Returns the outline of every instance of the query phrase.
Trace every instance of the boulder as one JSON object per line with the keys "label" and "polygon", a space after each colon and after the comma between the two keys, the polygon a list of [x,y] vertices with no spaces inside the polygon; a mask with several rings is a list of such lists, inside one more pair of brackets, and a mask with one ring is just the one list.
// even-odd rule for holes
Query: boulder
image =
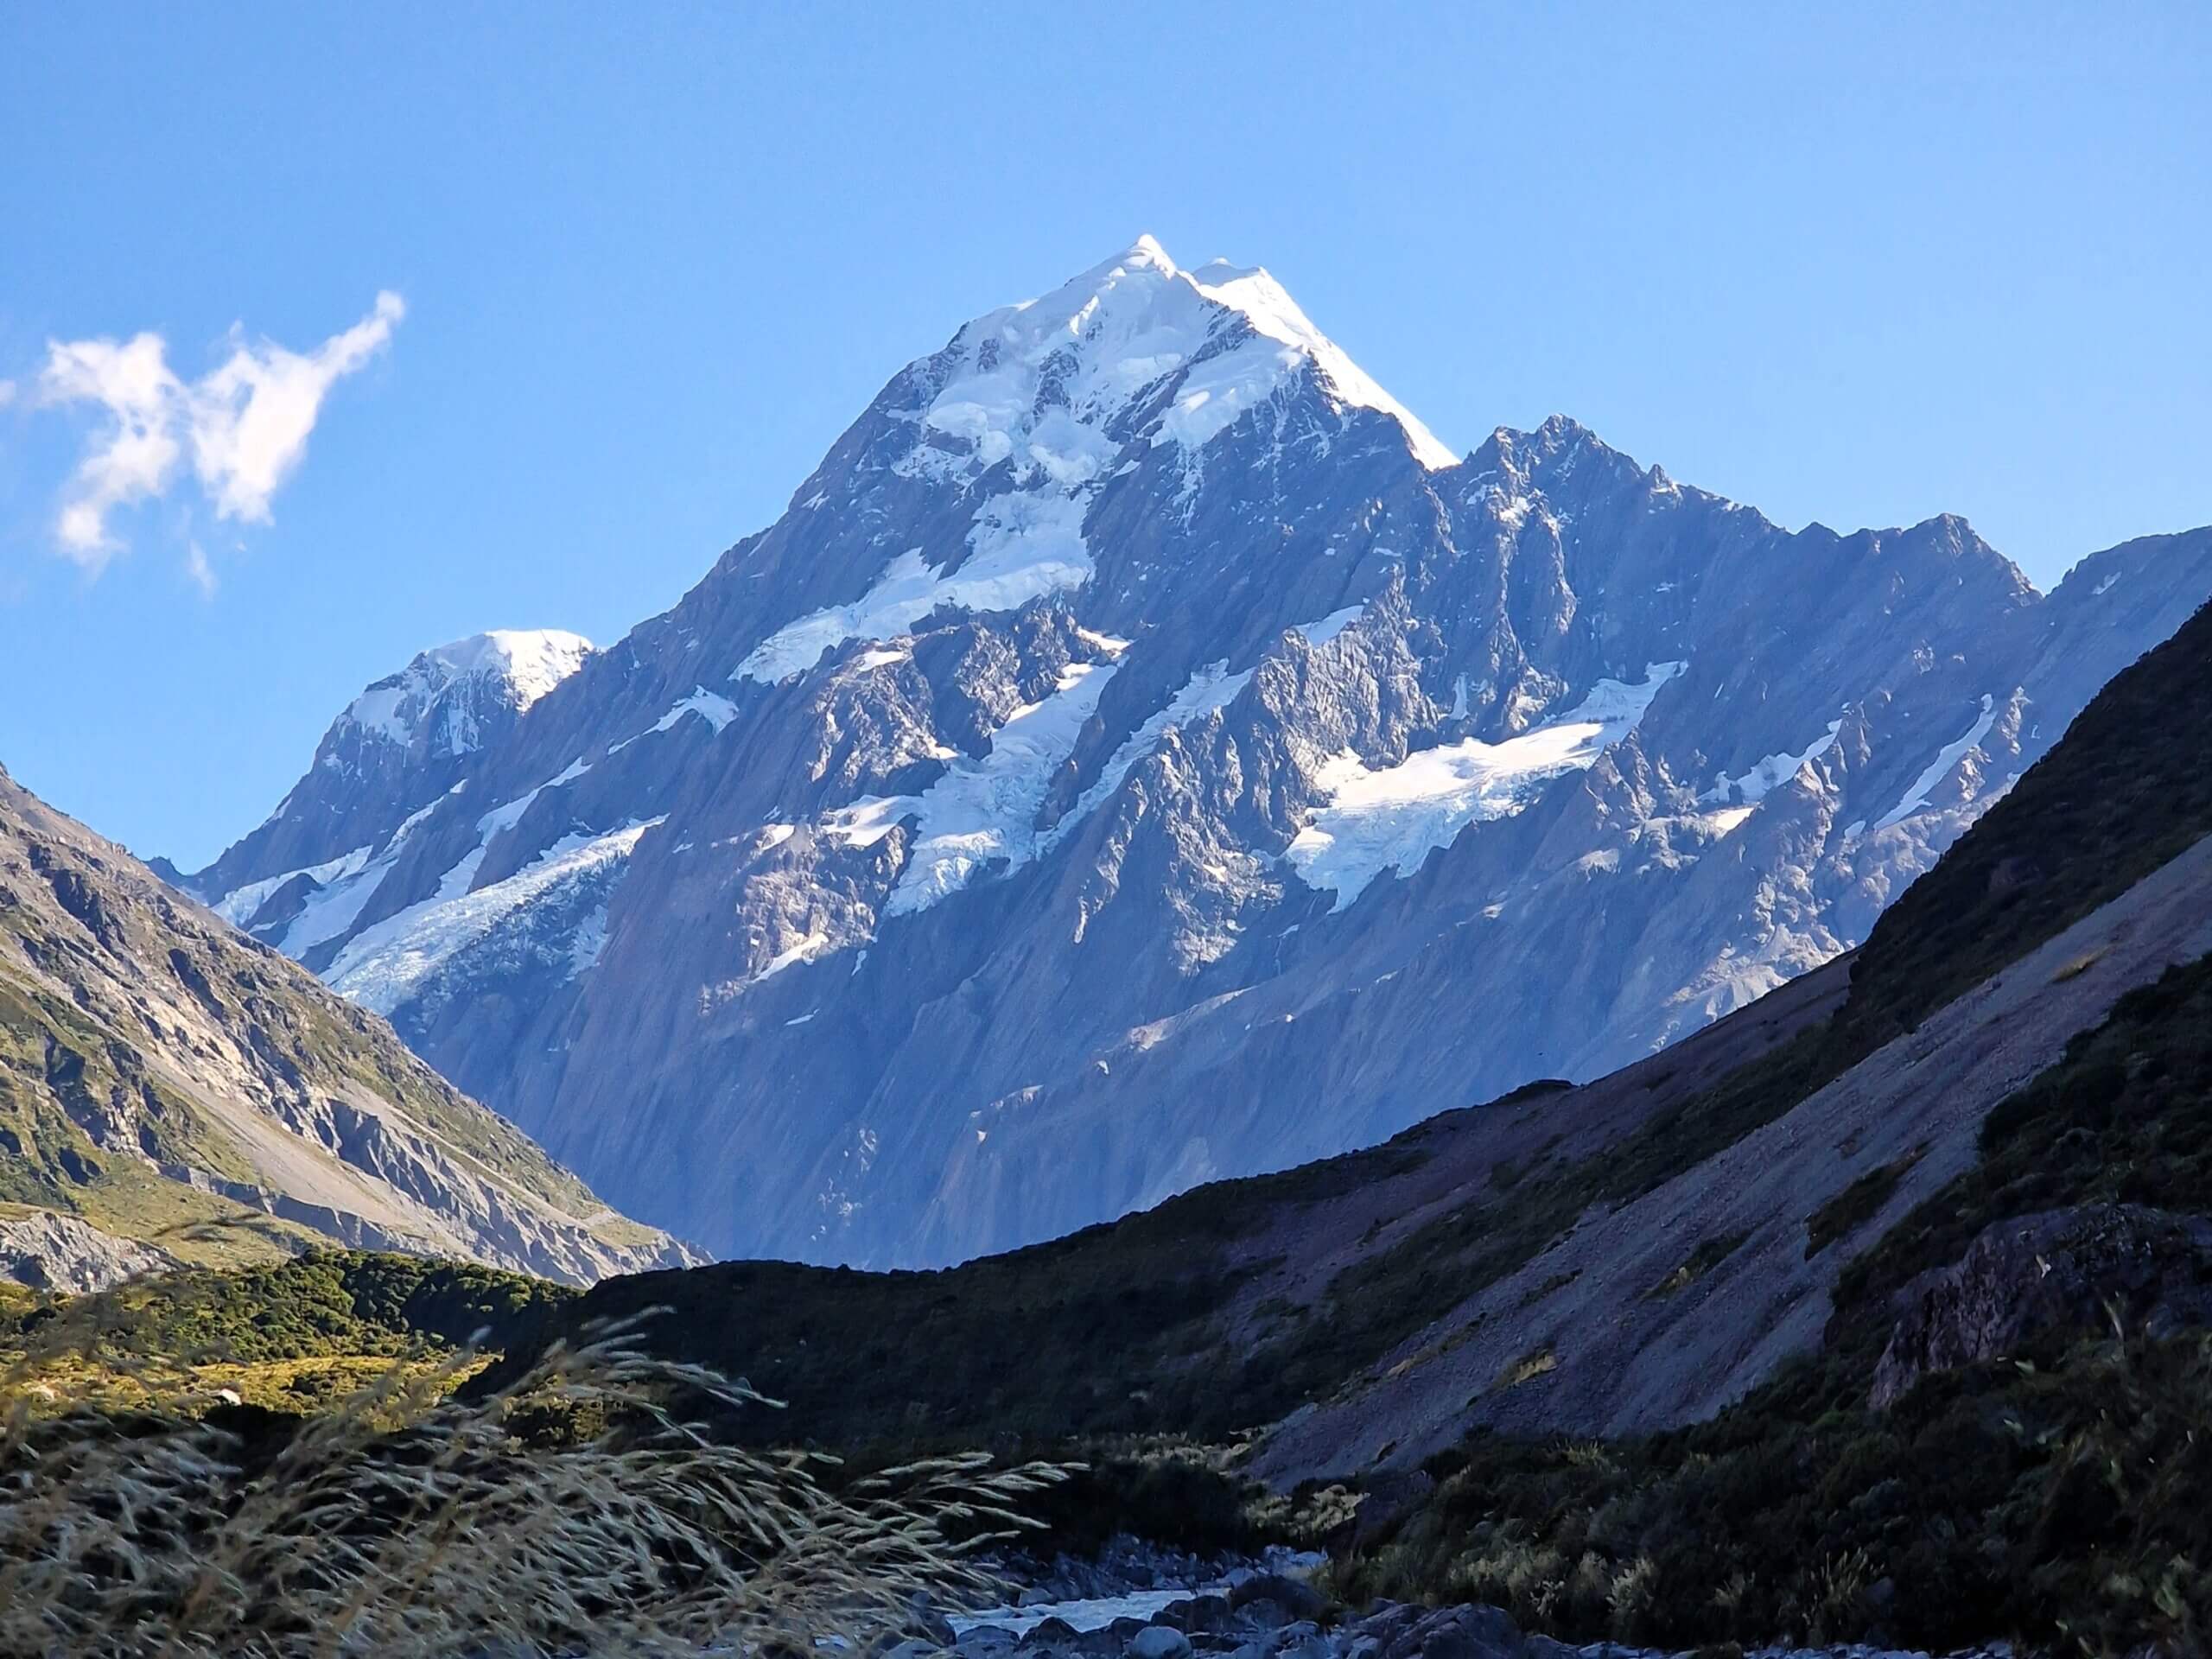
{"label": "boulder", "polygon": [[1527,1649],[1526,1640],[1513,1619],[1501,1609],[1484,1604],[1441,1608],[1421,1615],[1391,1642],[1384,1651],[1384,1659],[1522,1659]]}
{"label": "boulder", "polygon": [[1327,1606],[1323,1598],[1306,1582],[1275,1573],[1258,1573],[1234,1586],[1228,1594],[1229,1605],[1240,1611],[1262,1600],[1274,1602],[1285,1610],[1291,1619],[1319,1618]]}
{"label": "boulder", "polygon": [[1148,1625],[1137,1632],[1128,1644],[1128,1652],[1131,1659],[1188,1659],[1192,1651],[1191,1642],[1184,1633],[1168,1625]]}
{"label": "boulder", "polygon": [[926,1598],[918,1599],[911,1606],[909,1625],[919,1637],[926,1638],[936,1649],[951,1649],[957,1645],[958,1635],[943,1614]]}
{"label": "boulder", "polygon": [[1176,1616],[1171,1622],[1187,1633],[1219,1632],[1227,1630],[1230,1624],[1232,1610],[1230,1601],[1224,1595],[1208,1592],[1196,1595],[1186,1600],[1171,1604],[1166,1611]]}
{"label": "boulder", "polygon": [[1262,1631],[1276,1631],[1294,1622],[1292,1612],[1280,1602],[1269,1597],[1259,1597],[1244,1602],[1236,1609],[1239,1622],[1247,1626]]}
{"label": "boulder", "polygon": [[2212,1320],[2212,1223],[2134,1205],[2091,1205],[2041,1212],[1993,1224],[1977,1235],[1958,1262],[1916,1276],[1897,1294],[1893,1333],[1876,1367],[1869,1404],[1881,1410],[1902,1396],[1923,1376],[2015,1353],[2026,1341],[2050,1332],[2108,1328],[2107,1303],[2117,1304],[2130,1329],[2146,1328],[2156,1336]]}

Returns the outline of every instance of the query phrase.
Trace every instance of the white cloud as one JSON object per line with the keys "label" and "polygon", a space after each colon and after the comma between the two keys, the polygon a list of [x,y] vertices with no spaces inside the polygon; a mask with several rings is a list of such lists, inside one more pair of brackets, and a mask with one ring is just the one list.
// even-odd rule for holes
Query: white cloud
{"label": "white cloud", "polygon": [[17,389],[16,383],[9,379],[0,379],[0,407],[5,407],[13,401],[16,394]]}
{"label": "white cloud", "polygon": [[[399,295],[380,292],[372,313],[310,353],[297,353],[269,341],[247,344],[235,329],[229,359],[194,383],[182,383],[167,366],[165,343],[158,334],[143,332],[124,345],[108,340],[51,343],[39,391],[43,404],[98,403],[110,419],[75,473],[62,503],[54,531],[61,552],[96,574],[120,547],[106,526],[112,510],[166,492],[187,445],[196,477],[219,518],[268,523],[271,497],[302,459],[323,399],[337,379],[358,369],[385,346],[405,309]],[[213,573],[196,549],[188,569],[206,591],[213,591]]]}
{"label": "white cloud", "polygon": [[111,417],[107,431],[77,468],[56,524],[61,551],[94,573],[102,569],[118,545],[106,535],[105,517],[114,508],[164,491],[181,450],[171,429],[182,388],[166,366],[164,342],[152,333],[142,333],[125,345],[105,340],[51,344],[40,388],[46,403],[99,402]]}
{"label": "white cloud", "polygon": [[187,575],[205,598],[212,598],[217,590],[218,582],[213,569],[199,543],[194,539],[189,543],[186,564]]}
{"label": "white cloud", "polygon": [[372,314],[305,357],[265,341],[258,348],[239,344],[228,361],[190,389],[191,435],[196,470],[220,518],[268,523],[270,499],[302,458],[324,396],[338,378],[359,368],[385,345],[405,309],[399,295],[380,292]]}

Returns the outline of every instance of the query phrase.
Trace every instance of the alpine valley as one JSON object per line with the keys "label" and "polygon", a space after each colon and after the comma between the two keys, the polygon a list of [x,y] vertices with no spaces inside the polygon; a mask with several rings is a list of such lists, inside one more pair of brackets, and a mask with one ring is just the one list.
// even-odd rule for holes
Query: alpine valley
{"label": "alpine valley", "polygon": [[767,529],[738,542],[677,605],[601,651],[569,634],[497,632],[425,652],[340,713],[301,781],[264,824],[178,886],[393,1027],[429,1065],[519,1126],[617,1207],[720,1254],[884,1267],[941,1265],[1071,1232],[1205,1183],[1340,1154],[1541,1077],[1587,1081],[1654,1054],[1841,954],[2057,740],[2108,679],[2177,629],[2212,593],[2212,530],[2144,539],[2088,556],[2047,595],[1955,517],[1892,531],[1789,530],[1637,462],[1561,417],[1456,455],[1322,334],[1263,269],[1180,268],[1149,238],[1039,300],[986,313],[893,376]]}

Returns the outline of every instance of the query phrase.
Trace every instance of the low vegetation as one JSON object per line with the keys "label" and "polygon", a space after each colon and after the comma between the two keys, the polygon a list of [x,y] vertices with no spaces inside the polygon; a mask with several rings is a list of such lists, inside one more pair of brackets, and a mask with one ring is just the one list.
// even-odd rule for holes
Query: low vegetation
{"label": "low vegetation", "polygon": [[[465,1263],[361,1251],[313,1249],[283,1262],[228,1271],[191,1268],[140,1281],[66,1304],[26,1295],[0,1307],[0,1357],[13,1355],[20,1380],[66,1358],[80,1382],[99,1372],[135,1387],[156,1369],[181,1379],[209,1369],[248,1375],[258,1368],[283,1367],[289,1377],[317,1375],[327,1361],[435,1361],[476,1344],[502,1349],[518,1344],[577,1293],[541,1281]],[[52,1332],[58,1320],[73,1340],[58,1344]]]}
{"label": "low vegetation", "polygon": [[[976,1554],[1032,1526],[1022,1512],[1065,1473],[1043,1465],[992,1471],[980,1456],[937,1459],[857,1476],[817,1457],[747,1451],[709,1431],[691,1408],[708,1403],[715,1417],[772,1409],[741,1384],[638,1353],[633,1331],[545,1349],[499,1390],[462,1400],[452,1388],[473,1360],[447,1336],[482,1318],[526,1319],[536,1291],[473,1269],[334,1253],[290,1272],[189,1275],[67,1302],[6,1299],[16,1355],[0,1425],[0,1652],[113,1656],[321,1655],[355,1651],[416,1659],[497,1652],[813,1650],[831,1638],[867,1649],[912,1630],[918,1592],[953,1599],[995,1595]],[[264,1364],[355,1364],[357,1386],[315,1409],[288,1412],[178,1396],[172,1343],[220,1344],[244,1339]],[[138,1403],[124,1409],[54,1386],[81,1377],[135,1381]],[[333,1351],[365,1340],[392,1351],[389,1358]]]}
{"label": "low vegetation", "polygon": [[[2051,1333],[2004,1360],[1923,1380],[1885,1413],[1867,1407],[1872,1369],[1893,1326],[1895,1294],[1924,1270],[1952,1262],[1993,1222],[2080,1204],[2122,1201],[2186,1215],[2212,1215],[2212,957],[2126,995],[2054,1066],[1992,1112],[1977,1166],[1931,1196],[1844,1270],[1825,1346],[1709,1424],[1594,1446],[1478,1434],[1431,1463],[1435,1495],[1383,1544],[1339,1567],[1341,1594],[1497,1600],[1534,1625],[1571,1637],[1676,1643],[1878,1637],[1942,1649],[2007,1630],[2098,1653],[2160,1640],[2195,1651],[2212,1632],[2212,1516],[2196,1498],[2212,1483],[2212,1340],[2198,1332],[2154,1341],[2138,1330]],[[1894,1167],[1849,1190],[1814,1221],[1814,1243],[1849,1230],[1894,1185]]]}
{"label": "low vegetation", "polygon": [[1428,1503],[1386,1543],[1338,1567],[1334,1587],[1344,1596],[1492,1601],[1529,1625],[1571,1637],[1681,1645],[1793,1637],[1820,1643],[1872,1638],[1943,1650],[2009,1630],[2101,1651],[2166,1638],[2193,1652],[2212,1612],[2212,1519],[2195,1497],[2212,1478],[2212,1345],[2201,1337],[2158,1344],[2136,1338],[2087,1344],[2030,1369],[2011,1363],[1930,1379],[1889,1413],[1818,1408],[1829,1379],[1802,1372],[1777,1382],[1716,1421],[1667,1436],[1602,1445],[1525,1442],[1481,1434],[1428,1465],[1440,1484]]}

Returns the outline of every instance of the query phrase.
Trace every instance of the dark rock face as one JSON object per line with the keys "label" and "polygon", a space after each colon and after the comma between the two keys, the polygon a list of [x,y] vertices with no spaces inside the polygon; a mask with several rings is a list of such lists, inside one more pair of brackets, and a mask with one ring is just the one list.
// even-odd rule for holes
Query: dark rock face
{"label": "dark rock face", "polygon": [[725,1252],[890,1266],[939,1263],[1071,1230],[1214,1178],[1344,1151],[1537,1077],[1592,1077],[1672,1041],[1862,940],[1873,919],[2062,730],[2094,690],[2212,594],[2212,531],[2133,543],[2088,558],[2047,598],[1955,518],[1891,531],[1796,532],[1636,463],[1564,418],[1452,457],[1309,324],[1262,271],[1181,270],[1143,244],[1027,308],[993,312],[896,376],[766,530],[735,545],[679,604],[582,664],[467,755],[353,785],[323,760],[274,820],[190,885],[396,1026],[421,1055],[523,1124],[618,1203]]}
{"label": "dark rock face", "polygon": [[2212,1323],[2212,1222],[2131,1205],[2098,1205],[2053,1211],[1994,1224],[1978,1236],[1957,1263],[1922,1274],[1898,1294],[1899,1320],[1877,1368],[1870,1403],[1878,1410],[1897,1400],[1923,1376],[2014,1353],[2029,1340],[2046,1332],[2093,1332],[2117,1317],[2129,1331],[2146,1328],[2154,1336]]}

